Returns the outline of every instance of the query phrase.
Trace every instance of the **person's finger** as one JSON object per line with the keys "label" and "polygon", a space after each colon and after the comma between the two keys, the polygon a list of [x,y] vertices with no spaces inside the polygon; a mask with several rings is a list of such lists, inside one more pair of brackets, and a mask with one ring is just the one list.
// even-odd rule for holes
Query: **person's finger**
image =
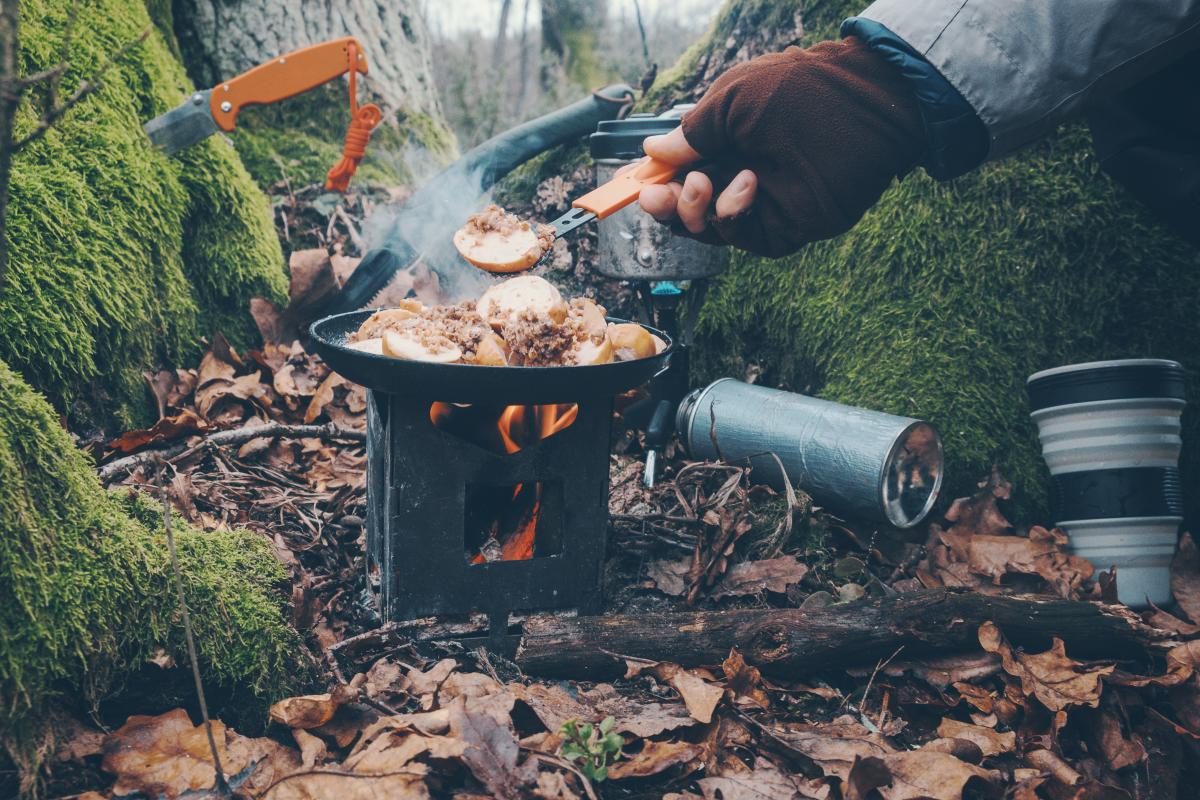
{"label": "person's finger", "polygon": [[639,203],[642,209],[658,221],[664,223],[672,222],[676,218],[678,201],[682,191],[682,186],[678,183],[673,182],[663,185],[650,185],[642,188],[639,195]]}
{"label": "person's finger", "polygon": [[686,177],[677,201],[677,213],[681,222],[688,231],[693,234],[700,234],[706,227],[706,217],[709,205],[712,199],[713,189],[712,183],[708,176],[700,172],[691,172]]}
{"label": "person's finger", "polygon": [[643,149],[646,154],[656,159],[680,166],[692,163],[700,159],[700,154],[690,146],[683,132],[682,127],[678,127],[665,134],[647,137],[643,143]]}
{"label": "person's finger", "polygon": [[750,170],[741,170],[718,197],[715,207],[716,218],[726,218],[735,216],[749,209],[753,203],[757,192],[758,181],[755,173]]}

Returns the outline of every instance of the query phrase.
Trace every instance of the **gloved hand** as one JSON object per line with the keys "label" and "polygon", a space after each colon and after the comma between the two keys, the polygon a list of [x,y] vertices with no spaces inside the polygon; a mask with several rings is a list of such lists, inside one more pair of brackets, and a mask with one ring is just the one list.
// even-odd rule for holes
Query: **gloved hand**
{"label": "gloved hand", "polygon": [[708,163],[701,172],[690,172],[682,183],[645,187],[639,196],[641,207],[661,222],[673,223],[679,231],[711,243],[727,243],[758,254],[777,257],[794,252],[807,242],[836,236],[852,227],[894,179],[914,167],[924,147],[925,139],[915,96],[896,68],[853,37],[759,57],[724,72],[672,133],[646,139],[644,149],[650,156],[683,166],[704,158]]}

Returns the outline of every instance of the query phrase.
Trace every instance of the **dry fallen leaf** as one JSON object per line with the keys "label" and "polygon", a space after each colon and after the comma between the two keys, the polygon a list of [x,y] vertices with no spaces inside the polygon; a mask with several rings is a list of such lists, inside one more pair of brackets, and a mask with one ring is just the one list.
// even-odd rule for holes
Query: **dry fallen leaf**
{"label": "dry fallen leaf", "polygon": [[273,786],[264,796],[264,800],[351,800],[430,800],[431,796],[424,782],[424,770],[415,764],[411,771],[378,776],[369,776],[335,772],[308,772],[289,777]]}
{"label": "dry fallen leaf", "polygon": [[178,415],[160,418],[155,424],[148,429],[134,430],[126,432],[108,443],[108,449],[118,453],[130,453],[153,444],[175,441],[194,433],[199,433],[208,429],[208,423],[194,412],[184,408]]}
{"label": "dry fallen leaf", "polygon": [[1001,794],[1001,773],[969,764],[949,754],[930,750],[918,750],[891,754],[881,757],[869,756],[854,764],[847,780],[846,800],[865,800],[873,789],[886,800],[961,800],[965,789],[970,785],[977,791],[997,797]]}
{"label": "dry fallen leaf", "polygon": [[270,720],[292,728],[310,729],[319,727],[329,722],[333,717],[338,705],[333,696],[327,692],[323,694],[293,697],[282,700],[274,704],[270,710]]}
{"label": "dry fallen leaf", "polygon": [[506,717],[506,724],[501,723],[491,714],[478,711],[461,696],[448,707],[451,735],[461,740],[467,746],[460,758],[475,777],[497,798],[518,800],[525,796],[526,788],[537,781],[537,765],[530,759],[518,765],[519,745],[510,720]]}
{"label": "dry fallen leaf", "polygon": [[1014,751],[1016,744],[1016,732],[1009,732],[1001,733],[989,728],[978,726],[957,721],[950,718],[943,718],[939,724],[937,731],[939,736],[954,739],[962,739],[976,744],[980,749],[984,758]]}
{"label": "dry fallen leaf", "polygon": [[860,723],[848,717],[843,717],[830,723],[790,725],[782,729],[772,729],[771,733],[774,738],[816,763],[827,776],[846,780],[854,763],[862,758],[886,756],[896,751],[881,735],[870,731]]}
{"label": "dry fallen leaf", "polygon": [[800,582],[808,572],[808,566],[791,554],[775,558],[741,562],[731,567],[709,592],[709,596],[714,599],[730,596],[756,595],[768,590],[780,594],[786,593],[788,587]]}
{"label": "dry fallen leaf", "polygon": [[1048,709],[1055,712],[1079,705],[1098,707],[1101,690],[1101,679],[1114,671],[1114,665],[1085,665],[1066,657],[1063,641],[1055,636],[1051,649],[1039,654],[1014,653],[998,628],[989,622],[980,626],[979,637],[983,649],[1000,655],[1005,671],[1020,680],[1024,693],[1035,697]]}
{"label": "dry fallen leaf", "polygon": [[762,677],[760,671],[756,668],[748,665],[739,651],[733,649],[722,664],[722,668],[725,678],[727,687],[738,700],[744,699],[764,709],[770,709],[770,699],[762,685]]}
{"label": "dry fallen leaf", "polygon": [[654,662],[627,658],[627,679],[644,672],[650,672],[676,689],[684,703],[690,715],[699,722],[707,724],[711,722],[714,710],[724,695],[724,690],[706,680],[699,670],[684,668],[670,662]]}
{"label": "dry fallen leaf", "polygon": [[1180,538],[1178,549],[1171,566],[1171,589],[1176,603],[1192,623],[1200,624],[1200,553],[1191,534],[1185,531]]}
{"label": "dry fallen leaf", "polygon": [[[118,777],[111,791],[118,796],[141,792],[153,797],[176,798],[186,792],[210,789],[215,785],[215,769],[204,725],[194,726],[184,709],[176,709],[157,716],[132,716],[104,741],[102,768]],[[260,792],[269,784],[299,768],[301,762],[296,752],[267,738],[253,739],[242,737],[214,719],[212,731],[227,778],[236,775],[254,765],[239,785],[244,789]]]}
{"label": "dry fallen leaf", "polygon": [[798,783],[765,758],[759,757],[755,760],[753,768],[742,772],[704,778],[696,782],[706,800],[795,800],[799,797],[806,797],[800,793]]}
{"label": "dry fallen leaf", "polygon": [[615,732],[627,733],[640,738],[649,738],[671,730],[695,725],[696,721],[682,703],[644,703],[622,696],[610,684],[599,684],[591,690],[577,692],[574,697],[560,685],[545,685],[536,683],[528,685],[508,684],[508,690],[532,709],[547,730],[557,732],[565,722],[575,719],[596,724],[609,715],[616,720]]}
{"label": "dry fallen leaf", "polygon": [[1093,740],[1110,768],[1114,770],[1119,770],[1145,762],[1147,758],[1147,752],[1140,739],[1135,733],[1126,733],[1120,720],[1115,713],[1106,709],[1097,714],[1090,732]]}
{"label": "dry fallen leaf", "polygon": [[677,742],[655,741],[651,740],[646,742],[642,749],[625,760],[618,761],[608,768],[608,779],[621,780],[631,778],[642,778],[657,774],[679,765],[688,765],[685,772],[691,772],[699,766],[699,758],[704,751],[701,745],[683,741]]}

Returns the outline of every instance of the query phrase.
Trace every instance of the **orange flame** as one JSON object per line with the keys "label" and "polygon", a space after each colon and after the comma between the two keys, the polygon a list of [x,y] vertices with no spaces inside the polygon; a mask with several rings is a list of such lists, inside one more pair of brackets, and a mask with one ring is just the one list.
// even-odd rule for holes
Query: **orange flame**
{"label": "orange flame", "polygon": [[[492,425],[482,424],[457,431],[468,441],[497,453],[511,455],[534,443],[566,429],[576,421],[579,407],[574,404],[550,404],[546,405],[514,405],[503,408]],[[526,506],[513,515],[511,508],[492,509],[489,515],[494,521],[490,527],[492,536],[500,543],[500,561],[524,560],[533,558],[542,497],[542,484],[521,484],[513,486],[510,505]],[[456,413],[459,408],[470,408],[438,402],[430,408],[430,420],[437,428],[456,429]],[[470,557],[470,563],[479,564],[487,561],[481,551]],[[503,519],[515,519],[510,530],[501,530]]]}

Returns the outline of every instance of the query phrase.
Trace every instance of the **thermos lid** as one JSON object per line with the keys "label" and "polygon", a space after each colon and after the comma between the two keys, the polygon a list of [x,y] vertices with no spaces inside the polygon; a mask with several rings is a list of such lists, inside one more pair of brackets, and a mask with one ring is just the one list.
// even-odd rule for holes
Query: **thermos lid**
{"label": "thermos lid", "polygon": [[600,121],[596,131],[589,138],[591,154],[594,159],[634,160],[643,156],[642,142],[648,136],[664,134],[679,126],[682,112],[690,106],[677,106],[661,115],[642,113],[629,114],[625,119]]}
{"label": "thermos lid", "polygon": [[1027,389],[1032,409],[1036,411],[1057,406],[1108,400],[1140,398],[1162,398],[1185,399],[1184,369],[1178,362],[1164,359],[1125,359],[1081,363],[1057,367],[1037,372],[1028,378]]}

